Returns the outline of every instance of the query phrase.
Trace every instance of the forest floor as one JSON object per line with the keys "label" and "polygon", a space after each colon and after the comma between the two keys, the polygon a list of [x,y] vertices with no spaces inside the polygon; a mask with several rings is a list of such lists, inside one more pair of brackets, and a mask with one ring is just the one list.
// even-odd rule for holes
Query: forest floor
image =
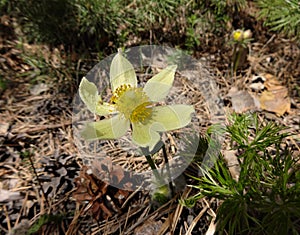
{"label": "forest floor", "polygon": [[[88,61],[72,60],[72,68],[68,67],[69,62],[61,48],[50,48],[45,45],[31,45],[21,42],[15,35],[11,22],[2,20],[0,39],[0,86],[0,180],[0,234],[74,234],[203,234],[214,229],[214,220],[219,203],[216,199],[203,198],[197,202],[194,208],[186,208],[178,203],[178,199],[188,197],[196,193],[190,187],[186,187],[165,204],[159,207],[153,205],[148,192],[141,191],[131,192],[122,192],[109,187],[93,174],[87,174],[88,170],[75,144],[72,129],[72,100],[77,91],[81,74],[86,72],[99,61],[94,59]],[[211,75],[215,80],[219,90],[219,94],[224,103],[224,111],[242,113],[255,111],[263,122],[274,121],[287,127],[292,136],[285,141],[300,153],[300,47],[298,41],[274,34],[265,34],[256,29],[253,39],[248,45],[247,57],[240,64],[237,73],[231,75],[230,70],[233,54],[232,46],[225,43],[223,39],[208,41],[205,51],[195,51],[193,56],[201,61],[210,61],[206,65]],[[207,119],[208,114],[203,112],[203,120],[208,120],[203,126],[209,126],[211,122]],[[271,98],[264,91],[272,92]],[[124,198],[120,199],[120,193]]]}

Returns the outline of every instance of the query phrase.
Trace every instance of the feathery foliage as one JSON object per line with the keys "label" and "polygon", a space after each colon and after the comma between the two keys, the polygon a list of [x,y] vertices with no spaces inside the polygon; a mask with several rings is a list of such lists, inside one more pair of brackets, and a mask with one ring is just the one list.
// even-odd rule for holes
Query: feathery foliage
{"label": "feathery foliage", "polygon": [[260,18],[265,18],[265,25],[271,27],[271,30],[276,31],[281,31],[289,36],[297,36],[300,40],[300,6],[298,0],[257,0],[257,3],[260,9]]}
{"label": "feathery foliage", "polygon": [[233,178],[227,166],[223,157],[221,156],[212,169],[201,169],[203,177],[194,179],[200,182],[192,187],[199,189],[198,194],[186,201],[186,205],[191,206],[198,199],[206,196],[218,198],[223,201],[217,212],[218,230],[221,235],[226,231],[230,234],[274,234],[274,230],[278,234],[300,234],[300,228],[299,218],[300,214],[300,167],[298,163],[300,156],[292,156],[292,152],[281,142],[287,135],[281,133],[284,128],[273,123],[269,123],[265,125],[259,122],[257,116],[253,115],[233,115],[230,119],[230,123],[227,127],[227,132],[230,136],[232,149],[236,149],[238,153],[238,158],[240,165],[240,174],[238,180]]}

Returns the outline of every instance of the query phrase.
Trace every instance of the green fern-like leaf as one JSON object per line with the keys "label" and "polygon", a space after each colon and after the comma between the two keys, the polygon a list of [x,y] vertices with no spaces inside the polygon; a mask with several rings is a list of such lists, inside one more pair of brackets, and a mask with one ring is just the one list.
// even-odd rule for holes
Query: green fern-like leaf
{"label": "green fern-like leaf", "polygon": [[300,6],[298,0],[256,0],[260,10],[259,14],[261,18],[265,19],[265,25],[270,27],[274,31],[281,31],[286,34],[290,36],[297,36],[300,40]]}

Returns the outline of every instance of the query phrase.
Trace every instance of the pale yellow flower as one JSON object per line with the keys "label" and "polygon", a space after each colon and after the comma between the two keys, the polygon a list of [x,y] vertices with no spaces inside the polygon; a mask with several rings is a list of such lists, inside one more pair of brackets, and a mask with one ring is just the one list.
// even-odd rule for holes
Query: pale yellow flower
{"label": "pale yellow flower", "polygon": [[250,29],[246,30],[243,32],[243,37],[244,39],[248,39],[252,38],[252,33]]}
{"label": "pale yellow flower", "polygon": [[160,140],[160,136],[159,132],[169,131],[181,128],[187,125],[191,122],[191,114],[195,112],[193,106],[180,104],[174,105],[157,106],[158,102],[163,100],[167,95],[173,84],[176,66],[169,66],[156,75],[149,79],[143,88],[137,86],[137,78],[133,67],[129,61],[119,53],[113,58],[110,69],[110,81],[112,92],[112,96],[109,103],[103,102],[94,83],[90,82],[85,78],[82,79],[79,88],[79,94],[82,100],[90,111],[98,115],[105,116],[110,115],[110,117],[100,121],[88,123],[86,125],[81,133],[82,137],[87,140],[106,139],[116,139],[125,135],[129,128],[132,128],[132,141],[137,145],[143,147],[149,147],[150,152]]}
{"label": "pale yellow flower", "polygon": [[232,34],[232,36],[234,41],[242,41],[243,39],[243,31],[239,29],[237,30],[235,30]]}
{"label": "pale yellow flower", "polygon": [[233,30],[232,36],[233,40],[237,42],[240,42],[244,40],[250,39],[252,37],[252,33],[250,29],[249,31],[249,29],[244,31],[239,29],[238,29],[234,31]]}

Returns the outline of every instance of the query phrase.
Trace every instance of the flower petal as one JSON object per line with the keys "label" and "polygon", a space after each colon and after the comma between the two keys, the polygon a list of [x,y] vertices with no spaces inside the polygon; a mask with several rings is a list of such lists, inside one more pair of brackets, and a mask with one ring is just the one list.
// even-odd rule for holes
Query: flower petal
{"label": "flower petal", "polygon": [[138,145],[142,147],[149,147],[149,151],[151,152],[160,139],[160,136],[156,129],[160,129],[163,127],[156,125],[158,124],[149,123],[145,125],[137,122],[133,122],[135,123],[132,123],[133,130],[132,137],[133,142]]}
{"label": "flower petal", "polygon": [[90,111],[99,115],[106,115],[113,112],[114,110],[114,106],[113,106],[108,103],[103,103],[101,98],[102,97],[98,95],[98,91],[96,86],[94,83],[90,82],[84,77],[81,81],[80,85],[79,86],[79,93],[80,97]]}
{"label": "flower petal", "polygon": [[121,52],[118,52],[114,58],[113,58],[110,69],[110,79],[112,91],[114,91],[123,84],[129,84],[134,87],[138,86],[137,85],[137,80],[136,75],[134,69],[132,65],[126,58],[122,56]]}
{"label": "flower petal", "polygon": [[121,137],[126,134],[126,133],[129,128],[129,120],[125,119],[120,115],[117,115],[109,119],[106,119],[96,122],[87,123],[84,129],[81,133],[81,136],[86,140],[108,139],[116,139]]}
{"label": "flower petal", "polygon": [[155,101],[155,102],[163,100],[167,95],[172,86],[174,79],[175,72],[177,67],[176,65],[171,65],[173,66],[169,66],[154,76],[145,84],[144,91],[150,99],[151,101]]}
{"label": "flower petal", "polygon": [[150,153],[158,142],[159,142],[160,138],[159,132],[169,131],[181,128],[187,125],[191,122],[191,113],[195,112],[193,106],[187,105],[171,105],[169,106],[160,106],[152,108],[153,112],[153,116],[150,121],[145,124],[136,122],[132,123],[133,128],[132,139],[134,143],[142,147],[149,147]]}
{"label": "flower petal", "polygon": [[185,105],[180,104],[176,105],[162,106],[153,107],[153,116],[151,121],[159,123],[163,127],[160,131],[168,131],[178,129],[183,127],[187,125],[191,122],[191,114],[195,112],[194,108],[190,105]]}

